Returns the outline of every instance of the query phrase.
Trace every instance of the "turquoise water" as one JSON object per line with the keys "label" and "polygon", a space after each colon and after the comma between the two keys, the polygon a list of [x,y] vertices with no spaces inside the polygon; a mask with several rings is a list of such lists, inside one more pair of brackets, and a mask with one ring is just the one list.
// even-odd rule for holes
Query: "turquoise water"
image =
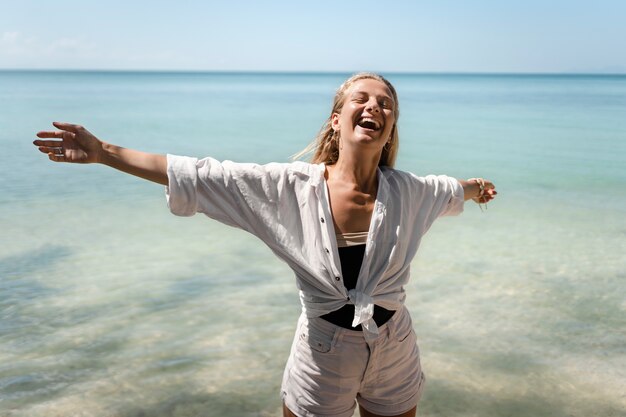
{"label": "turquoise water", "polygon": [[[162,187],[100,167],[52,164],[31,145],[36,131],[50,128],[53,120],[81,123],[104,140],[140,150],[258,162],[285,161],[312,140],[330,110],[332,94],[348,74],[265,74],[58,72],[0,72],[0,167],[0,416],[280,416],[278,389],[300,307],[292,273],[253,237],[201,217],[177,218],[167,211]],[[419,416],[617,416],[626,413],[626,111],[626,76],[544,75],[429,75],[387,74],[400,95],[400,154],[397,167],[423,175],[444,173],[462,178],[480,176],[494,180],[500,193],[484,214],[470,201],[461,217],[440,219],[425,238],[415,260],[407,300],[416,328],[427,380]]]}

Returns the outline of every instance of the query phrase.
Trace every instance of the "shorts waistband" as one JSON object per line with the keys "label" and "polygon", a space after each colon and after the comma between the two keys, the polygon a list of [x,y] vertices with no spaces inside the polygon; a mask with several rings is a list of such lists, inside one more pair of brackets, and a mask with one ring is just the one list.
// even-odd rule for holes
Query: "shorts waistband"
{"label": "shorts waistband", "polygon": [[[303,313],[303,318],[319,329],[327,333],[337,333],[341,334],[343,338],[356,338],[363,339],[365,338],[362,330],[354,330],[343,327],[330,322],[321,317],[307,318]],[[404,305],[402,307],[394,311],[390,318],[385,323],[378,327],[379,333],[381,335],[388,331],[393,334],[394,333],[398,323],[404,314],[409,314]]]}

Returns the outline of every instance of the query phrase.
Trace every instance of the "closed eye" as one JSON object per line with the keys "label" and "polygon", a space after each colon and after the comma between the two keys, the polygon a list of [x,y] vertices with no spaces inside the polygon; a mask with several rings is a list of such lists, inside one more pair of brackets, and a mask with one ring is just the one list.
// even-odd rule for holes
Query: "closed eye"
{"label": "closed eye", "polygon": [[391,101],[384,99],[386,100],[383,100],[379,103],[381,107],[388,109],[392,109],[393,107],[393,105]]}
{"label": "closed eye", "polygon": [[368,99],[368,97],[364,94],[360,93],[362,94],[357,94],[353,96],[353,101],[357,102],[358,103],[363,103],[367,101]]}
{"label": "closed eye", "polygon": [[[392,100],[388,97],[384,96],[377,99],[380,107],[387,109],[393,109],[394,105]],[[369,99],[368,95],[361,92],[357,92],[351,98],[353,102],[361,104],[366,103]]]}

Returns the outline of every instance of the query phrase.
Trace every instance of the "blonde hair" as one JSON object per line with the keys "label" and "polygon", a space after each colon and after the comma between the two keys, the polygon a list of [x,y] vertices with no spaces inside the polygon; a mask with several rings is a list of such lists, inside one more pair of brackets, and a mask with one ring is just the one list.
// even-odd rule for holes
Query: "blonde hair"
{"label": "blonde hair", "polygon": [[398,150],[399,142],[397,123],[399,115],[399,108],[397,94],[395,89],[390,82],[378,74],[366,72],[361,72],[352,76],[343,83],[338,89],[335,95],[331,112],[328,118],[323,125],[315,140],[308,145],[305,149],[293,156],[294,159],[298,159],[312,153],[313,155],[311,162],[315,164],[322,163],[329,165],[335,164],[339,156],[339,133],[332,129],[332,115],[335,113],[340,113],[344,104],[346,91],[357,81],[365,79],[373,79],[382,82],[388,87],[391,92],[394,103],[393,110],[395,118],[395,122],[392,130],[390,142],[383,148],[378,165],[392,167],[394,166]]}

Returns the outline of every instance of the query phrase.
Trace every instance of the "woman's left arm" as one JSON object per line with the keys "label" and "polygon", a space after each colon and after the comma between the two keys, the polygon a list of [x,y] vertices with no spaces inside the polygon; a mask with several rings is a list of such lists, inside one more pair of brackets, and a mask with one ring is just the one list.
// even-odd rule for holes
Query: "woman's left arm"
{"label": "woman's left arm", "polygon": [[493,183],[488,180],[480,178],[473,178],[466,180],[458,180],[464,191],[464,200],[466,201],[470,199],[477,203],[482,204],[487,203],[495,198],[497,192]]}

